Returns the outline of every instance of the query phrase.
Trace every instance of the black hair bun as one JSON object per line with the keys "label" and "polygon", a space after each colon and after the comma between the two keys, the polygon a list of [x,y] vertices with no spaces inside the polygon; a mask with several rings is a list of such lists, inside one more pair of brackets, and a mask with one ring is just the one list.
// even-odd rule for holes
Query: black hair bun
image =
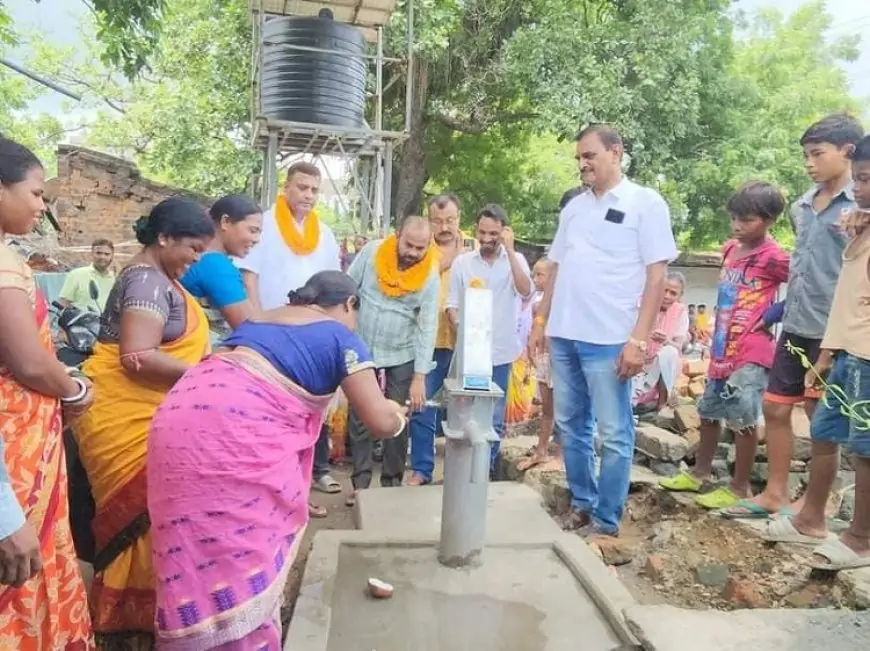
{"label": "black hair bun", "polygon": [[138,218],[134,224],[133,228],[137,241],[144,246],[148,246],[156,242],[157,236],[152,226],[149,216],[145,215]]}

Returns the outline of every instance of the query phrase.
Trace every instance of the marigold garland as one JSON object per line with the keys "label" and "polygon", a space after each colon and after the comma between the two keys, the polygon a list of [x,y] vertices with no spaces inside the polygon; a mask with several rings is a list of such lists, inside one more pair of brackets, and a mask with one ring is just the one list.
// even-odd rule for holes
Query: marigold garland
{"label": "marigold garland", "polygon": [[475,277],[470,280],[469,284],[469,288],[485,288],[485,282],[482,278]]}
{"label": "marigold garland", "polygon": [[312,254],[316,249],[319,243],[320,229],[320,221],[314,209],[303,219],[302,230],[301,234],[291,209],[284,195],[280,194],[276,199],[275,208],[275,217],[282,237],[285,243],[296,255],[305,256]]}
{"label": "marigold garland", "polygon": [[376,276],[380,290],[386,296],[394,298],[421,291],[427,281],[432,270],[435,258],[431,244],[424,257],[417,263],[404,270],[398,268],[398,239],[393,233],[380,244],[373,258]]}

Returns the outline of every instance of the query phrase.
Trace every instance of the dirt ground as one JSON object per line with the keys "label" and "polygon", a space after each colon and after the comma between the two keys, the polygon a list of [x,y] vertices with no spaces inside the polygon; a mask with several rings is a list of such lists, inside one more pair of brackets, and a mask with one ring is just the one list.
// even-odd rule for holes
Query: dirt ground
{"label": "dirt ground", "polygon": [[631,495],[619,544],[625,546],[621,561],[632,560],[616,569],[617,574],[638,600],[646,604],[664,603],[687,608],[713,608],[725,610],[744,608],[765,608],[854,607],[854,599],[843,586],[835,582],[835,574],[810,570],[806,564],[812,549],[798,545],[771,545],[749,531],[741,524],[708,515],[702,509],[680,503],[671,494],[652,488],[646,488]]}

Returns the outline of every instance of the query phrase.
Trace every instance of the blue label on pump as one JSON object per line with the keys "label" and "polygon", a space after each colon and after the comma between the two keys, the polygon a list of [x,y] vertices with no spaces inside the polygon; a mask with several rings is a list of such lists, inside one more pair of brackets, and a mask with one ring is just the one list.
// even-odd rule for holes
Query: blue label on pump
{"label": "blue label on pump", "polygon": [[487,376],[463,376],[462,388],[466,390],[479,390],[488,391],[490,388],[491,378]]}

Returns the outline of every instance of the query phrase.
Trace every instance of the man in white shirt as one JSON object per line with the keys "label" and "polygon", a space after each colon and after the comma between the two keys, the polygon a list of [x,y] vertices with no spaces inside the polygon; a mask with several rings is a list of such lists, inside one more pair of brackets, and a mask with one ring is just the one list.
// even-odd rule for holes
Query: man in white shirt
{"label": "man in white shirt", "polygon": [[[571,528],[585,527],[589,534],[617,535],[628,491],[635,437],[631,401],[631,380],[643,367],[647,341],[664,293],[668,263],[677,256],[668,207],[658,192],[625,179],[620,168],[624,149],[621,137],[613,127],[598,124],[584,129],[576,139],[576,156],[584,184],[590,189],[570,200],[561,213],[558,229],[547,257],[555,264],[535,321],[530,345],[533,353],[544,346],[544,335],[549,336],[556,423],[562,436],[567,477],[572,496],[572,513],[567,524]],[[601,444],[600,476],[596,479],[593,434],[596,422]]]}
{"label": "man in white shirt", "polygon": [[[522,301],[531,298],[533,290],[529,265],[522,255],[514,250],[514,236],[507,224],[507,216],[502,207],[496,204],[489,204],[479,211],[476,217],[476,227],[479,250],[463,253],[456,257],[451,269],[450,287],[446,305],[449,319],[456,327],[458,320],[458,310],[461,298],[473,279],[480,279],[493,294],[492,373],[493,382],[507,394],[511,365],[521,355],[523,347],[518,330],[518,321],[522,306]],[[493,428],[500,439],[503,435],[505,403],[504,397],[497,402],[493,418]],[[491,468],[494,469],[501,445],[497,441],[491,448]]]}
{"label": "man in white shirt", "polygon": [[[259,242],[244,259],[237,261],[249,298],[258,310],[271,310],[286,304],[288,293],[303,286],[311,276],[323,270],[341,270],[341,256],[339,247],[331,228],[318,217],[315,208],[321,182],[321,172],[313,163],[297,162],[289,167],[285,184],[273,207],[264,213],[262,234]],[[313,487],[321,492],[336,493],[341,492],[341,485],[329,475],[329,435],[325,426],[315,448],[313,476]],[[314,517],[326,517],[326,509],[309,504],[309,512]]]}

